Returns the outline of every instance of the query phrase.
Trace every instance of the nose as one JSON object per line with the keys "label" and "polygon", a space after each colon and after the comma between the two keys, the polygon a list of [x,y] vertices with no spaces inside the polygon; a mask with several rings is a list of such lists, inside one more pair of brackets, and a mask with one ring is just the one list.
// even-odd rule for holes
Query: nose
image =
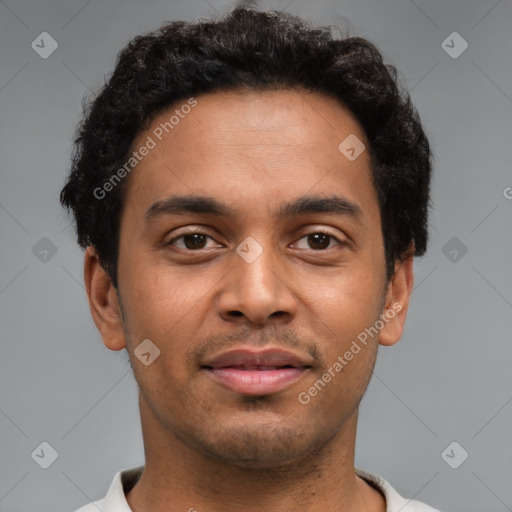
{"label": "nose", "polygon": [[233,254],[233,265],[232,270],[228,272],[223,280],[223,287],[217,305],[219,314],[223,320],[242,324],[245,323],[264,324],[273,318],[281,318],[283,322],[288,322],[295,317],[297,310],[297,302],[290,286],[293,281],[293,276],[287,271],[277,255],[267,245],[259,256],[253,261],[249,262],[245,260],[236,253]]}

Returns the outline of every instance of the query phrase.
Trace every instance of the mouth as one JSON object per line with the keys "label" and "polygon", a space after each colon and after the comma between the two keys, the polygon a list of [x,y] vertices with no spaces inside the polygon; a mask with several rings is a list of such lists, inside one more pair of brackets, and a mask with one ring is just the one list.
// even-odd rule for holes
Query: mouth
{"label": "mouth", "polygon": [[245,395],[260,396],[276,393],[289,387],[298,381],[311,367],[311,359],[286,351],[275,349],[270,349],[263,351],[245,349],[231,351],[220,354],[201,366],[202,370],[206,371],[213,379],[217,383],[231,391]]}

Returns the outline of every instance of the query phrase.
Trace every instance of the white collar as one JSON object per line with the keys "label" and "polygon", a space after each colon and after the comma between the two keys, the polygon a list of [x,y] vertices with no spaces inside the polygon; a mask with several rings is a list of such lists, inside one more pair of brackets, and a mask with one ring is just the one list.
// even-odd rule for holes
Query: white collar
{"label": "white collar", "polygon": [[[115,476],[104,499],[95,502],[85,506],[75,512],[97,512],[98,509],[104,512],[133,512],[127,503],[125,493],[132,489],[140,477],[145,466],[143,466],[121,469]],[[385,512],[439,512],[439,511],[417,501],[405,499],[383,478],[373,473],[357,468],[355,469],[356,474],[378,490],[385,496],[387,506]]]}

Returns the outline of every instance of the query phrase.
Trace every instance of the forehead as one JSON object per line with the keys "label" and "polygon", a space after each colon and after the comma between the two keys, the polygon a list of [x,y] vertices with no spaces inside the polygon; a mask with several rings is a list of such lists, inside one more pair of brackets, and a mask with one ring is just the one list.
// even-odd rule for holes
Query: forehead
{"label": "forehead", "polygon": [[[304,147],[312,151],[316,147],[331,144],[337,149],[336,142],[344,132],[355,134],[361,139],[365,138],[364,132],[353,114],[336,99],[316,92],[307,92],[301,89],[282,89],[261,91],[245,90],[223,91],[202,95],[196,98],[197,104],[188,114],[175,118],[173,122],[178,122],[169,133],[162,134],[164,139],[171,139],[165,135],[172,135],[175,140],[195,138],[204,147],[234,146],[239,145],[247,147],[261,145],[278,147],[284,145],[288,147]],[[170,115],[184,109],[187,101],[183,100],[157,115],[151,125],[156,128],[170,119]]]}
{"label": "forehead", "polygon": [[137,207],[147,206],[175,194],[222,196],[249,206],[253,202],[282,202],[289,196],[300,197],[310,191],[317,195],[332,191],[336,185],[342,186],[344,195],[353,196],[353,202],[371,202],[376,200],[370,173],[370,159],[367,151],[363,151],[356,159],[351,160],[339,149],[345,140],[368,147],[364,131],[353,114],[337,100],[322,94],[295,89],[271,91],[223,91],[196,96],[193,102],[185,99],[160,112],[134,142],[132,149],[136,150],[151,140],[152,148],[131,173],[125,204],[137,196]]}

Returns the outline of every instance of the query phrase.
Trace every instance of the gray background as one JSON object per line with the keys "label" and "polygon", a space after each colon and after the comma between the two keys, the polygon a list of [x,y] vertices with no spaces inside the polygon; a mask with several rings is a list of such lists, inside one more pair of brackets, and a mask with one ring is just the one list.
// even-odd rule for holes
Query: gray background
{"label": "gray background", "polygon": [[[402,493],[447,511],[484,512],[512,510],[512,413],[511,330],[512,285],[511,174],[512,83],[510,66],[512,7],[511,1],[379,0],[286,1],[261,4],[303,15],[318,24],[337,23],[344,27],[348,18],[351,33],[369,38],[381,48],[387,61],[397,65],[419,111],[436,157],[430,246],[427,256],[416,262],[416,285],[404,339],[393,348],[382,348],[372,383],[362,404],[356,465],[383,475]],[[74,242],[72,226],[57,201],[68,167],[74,128],[81,115],[81,98],[102,85],[105,74],[112,70],[117,52],[136,34],[156,28],[165,20],[192,19],[228,10],[233,2],[218,0],[170,1],[0,0],[0,53],[1,165],[0,216],[2,242],[0,263],[1,363],[0,427],[2,455],[0,465],[0,512],[66,512],[105,495],[115,471],[144,462],[136,390],[126,352],[110,352],[104,347],[90,316],[83,287],[82,254]],[[30,47],[33,40],[45,30],[58,42],[58,49],[45,60]],[[58,452],[58,459],[47,469],[42,469],[30,455],[45,440]],[[440,44],[455,30],[470,44],[458,58],[450,57]],[[452,465],[460,461],[465,449],[470,457],[455,470],[440,455],[453,440],[461,445],[448,452]],[[448,42],[457,52],[461,41]]]}

